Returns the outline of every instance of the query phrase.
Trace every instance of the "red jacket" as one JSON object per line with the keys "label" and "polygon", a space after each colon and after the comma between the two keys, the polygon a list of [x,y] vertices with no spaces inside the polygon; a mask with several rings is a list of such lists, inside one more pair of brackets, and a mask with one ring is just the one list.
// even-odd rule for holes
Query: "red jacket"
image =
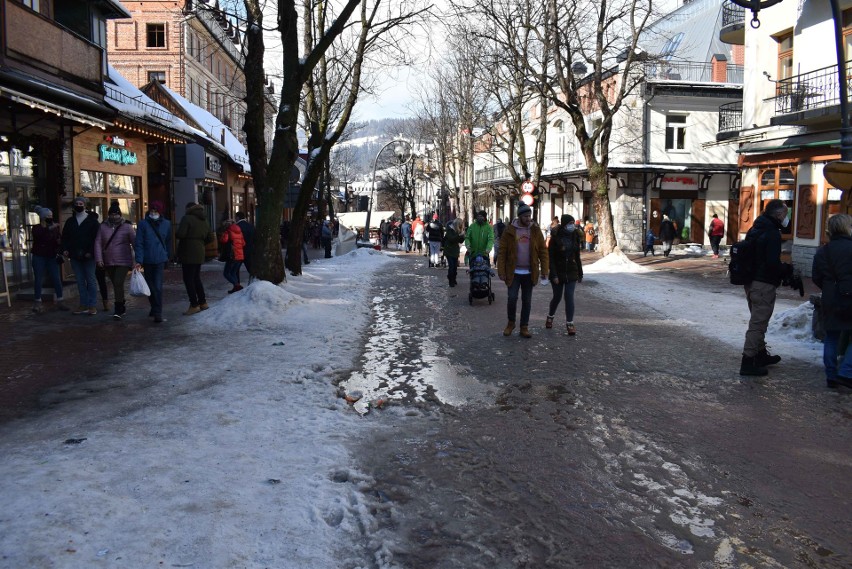
{"label": "red jacket", "polygon": [[724,224],[720,218],[714,218],[710,220],[709,236],[724,236]]}
{"label": "red jacket", "polygon": [[219,239],[220,243],[224,244],[230,242],[232,243],[233,257],[233,261],[244,261],[244,251],[245,241],[241,230],[236,223],[232,223],[221,235]]}

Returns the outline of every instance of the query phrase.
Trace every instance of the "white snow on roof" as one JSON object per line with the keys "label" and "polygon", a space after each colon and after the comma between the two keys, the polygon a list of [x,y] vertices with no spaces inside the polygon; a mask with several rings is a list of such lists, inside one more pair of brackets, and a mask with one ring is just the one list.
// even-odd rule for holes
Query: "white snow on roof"
{"label": "white snow on roof", "polygon": [[[251,172],[246,148],[220,120],[204,109],[192,103],[164,85],[162,86],[170,95],[205,132],[207,136],[215,143],[223,146],[230,158],[236,163],[242,165],[246,174]],[[224,145],[221,138],[224,131]]]}
{"label": "white snow on roof", "polygon": [[120,113],[129,117],[143,118],[160,124],[164,126],[191,136],[205,136],[205,133],[191,126],[154,101],[124,77],[112,66],[108,66],[108,72],[109,82],[103,82],[106,90],[105,102]]}

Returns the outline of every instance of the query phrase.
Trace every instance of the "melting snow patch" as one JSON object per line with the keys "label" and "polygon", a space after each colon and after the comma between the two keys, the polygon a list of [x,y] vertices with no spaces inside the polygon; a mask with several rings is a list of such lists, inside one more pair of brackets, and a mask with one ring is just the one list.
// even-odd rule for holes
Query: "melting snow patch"
{"label": "melting snow patch", "polygon": [[654,270],[638,264],[631,260],[618,249],[589,265],[584,265],[583,270],[585,274],[612,273],[631,273],[650,272]]}
{"label": "melting snow patch", "polygon": [[817,344],[821,343],[813,335],[811,324],[813,317],[814,306],[809,302],[803,302],[799,306],[775,314],[770,322],[768,330],[771,333],[785,336],[797,340]]}
{"label": "melting snow patch", "polygon": [[239,292],[229,296],[211,306],[209,310],[203,312],[193,317],[193,322],[206,328],[237,330],[264,328],[268,329],[281,327],[284,321],[283,314],[291,304],[302,301],[299,297],[270,282],[258,280]]}

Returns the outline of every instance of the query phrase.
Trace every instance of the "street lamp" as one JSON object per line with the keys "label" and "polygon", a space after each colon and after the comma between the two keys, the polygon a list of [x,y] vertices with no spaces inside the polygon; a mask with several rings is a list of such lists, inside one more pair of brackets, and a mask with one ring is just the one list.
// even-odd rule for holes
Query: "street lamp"
{"label": "street lamp", "polygon": [[389,142],[382,147],[378,152],[375,158],[374,163],[370,201],[366,218],[364,237],[367,242],[370,242],[370,235],[369,230],[375,192],[377,163],[380,156],[385,149],[392,146],[394,147],[394,154],[397,158],[399,166],[405,164],[411,159],[412,153],[411,144],[404,140],[397,139]]}

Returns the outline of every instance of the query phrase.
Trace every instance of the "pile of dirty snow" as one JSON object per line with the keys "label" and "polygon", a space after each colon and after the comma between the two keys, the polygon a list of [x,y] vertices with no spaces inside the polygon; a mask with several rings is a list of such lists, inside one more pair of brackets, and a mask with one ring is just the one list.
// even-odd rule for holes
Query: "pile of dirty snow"
{"label": "pile of dirty snow", "polygon": [[616,248],[613,252],[605,256],[598,261],[588,265],[584,265],[583,270],[584,274],[621,273],[634,273],[649,272],[654,270],[638,264],[629,259],[620,249]]}
{"label": "pile of dirty snow", "polygon": [[269,281],[257,280],[245,288],[211,305],[210,309],[193,317],[193,322],[207,329],[239,330],[256,329],[271,329],[281,327],[284,313],[292,304],[303,302],[300,297]]}

